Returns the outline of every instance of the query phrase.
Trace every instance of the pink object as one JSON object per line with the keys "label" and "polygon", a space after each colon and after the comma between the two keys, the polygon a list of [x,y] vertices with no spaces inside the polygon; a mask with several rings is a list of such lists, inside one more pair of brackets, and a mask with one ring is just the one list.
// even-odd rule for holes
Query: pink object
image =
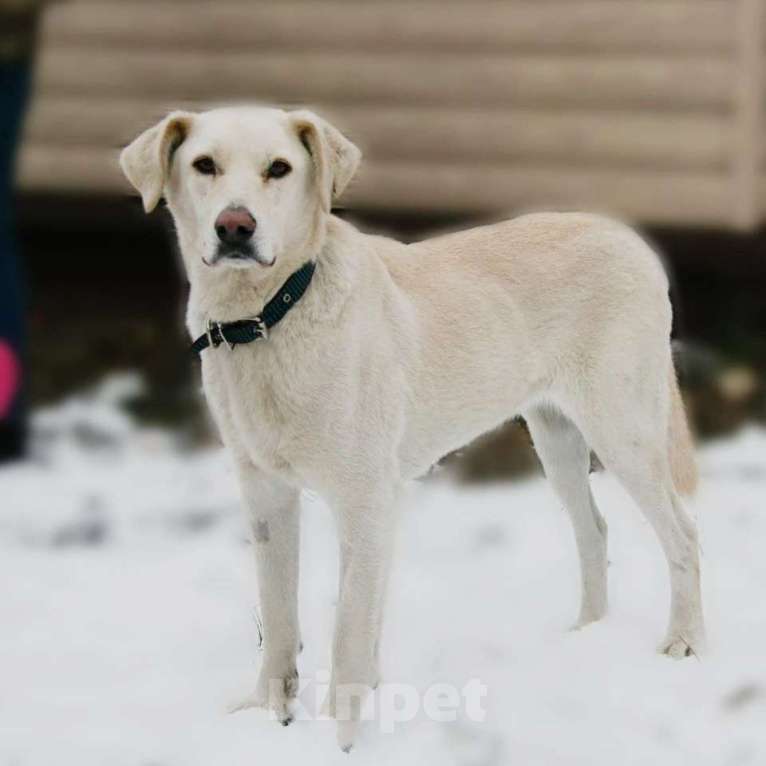
{"label": "pink object", "polygon": [[11,405],[20,385],[21,371],[19,360],[11,347],[4,341],[0,338],[0,419],[2,419],[9,413]]}

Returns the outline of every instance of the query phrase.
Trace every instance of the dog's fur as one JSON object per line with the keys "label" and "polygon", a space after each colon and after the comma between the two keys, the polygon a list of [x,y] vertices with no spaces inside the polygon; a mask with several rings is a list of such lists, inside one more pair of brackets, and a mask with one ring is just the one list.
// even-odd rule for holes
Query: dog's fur
{"label": "dog's fur", "polygon": [[[299,501],[300,488],[313,488],[336,510],[340,539],[340,592],[327,711],[337,714],[341,746],[351,745],[355,721],[340,720],[336,693],[343,684],[375,685],[381,613],[401,484],[425,472],[439,458],[520,412],[525,417],[546,474],[573,523],[582,571],[581,625],[604,616],[607,600],[607,529],[589,488],[590,449],[619,478],[655,529],[668,560],[672,592],[669,628],[661,649],[674,657],[699,650],[704,638],[696,527],[678,497],[694,489],[697,471],[671,358],[668,282],[656,255],[636,234],[622,224],[594,215],[550,213],[531,215],[406,246],[386,238],[365,235],[330,213],[332,195],[341,193],[357,168],[360,151],[334,128],[312,113],[260,108],[228,108],[200,114],[174,113],[136,139],[121,155],[122,168],[150,211],[164,194],[174,219],[191,288],[187,319],[191,336],[203,334],[208,320],[227,321],[254,316],[291,273],[307,260],[316,259],[316,273],[307,293],[265,340],[230,351],[225,347],[202,352],[204,390],[222,438],[233,455],[252,524],[264,628],[265,653],[252,705],[268,705],[285,722],[296,686]],[[260,262],[214,260],[216,216],[229,205],[246,207],[258,222],[254,243]],[[275,158],[287,160],[294,170],[284,178],[268,178],[265,170]],[[216,176],[200,175],[191,164],[203,154],[216,161]]]}

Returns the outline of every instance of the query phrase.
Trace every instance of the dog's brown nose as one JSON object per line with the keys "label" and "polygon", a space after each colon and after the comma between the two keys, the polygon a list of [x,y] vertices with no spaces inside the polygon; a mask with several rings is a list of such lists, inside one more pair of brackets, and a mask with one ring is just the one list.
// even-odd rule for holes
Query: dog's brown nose
{"label": "dog's brown nose", "polygon": [[229,207],[220,213],[215,222],[216,234],[221,242],[228,245],[242,245],[251,239],[256,228],[256,221],[247,209],[243,207]]}

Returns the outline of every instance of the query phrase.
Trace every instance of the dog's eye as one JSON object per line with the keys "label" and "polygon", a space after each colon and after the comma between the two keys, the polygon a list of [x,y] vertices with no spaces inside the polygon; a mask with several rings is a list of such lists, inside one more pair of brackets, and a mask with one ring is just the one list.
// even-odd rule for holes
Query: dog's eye
{"label": "dog's eye", "polygon": [[216,175],[216,166],[213,160],[209,157],[204,156],[199,158],[193,162],[193,167],[200,173],[206,175]]}
{"label": "dog's eye", "polygon": [[280,178],[286,176],[292,169],[289,163],[283,160],[276,160],[272,162],[267,171],[268,178]]}

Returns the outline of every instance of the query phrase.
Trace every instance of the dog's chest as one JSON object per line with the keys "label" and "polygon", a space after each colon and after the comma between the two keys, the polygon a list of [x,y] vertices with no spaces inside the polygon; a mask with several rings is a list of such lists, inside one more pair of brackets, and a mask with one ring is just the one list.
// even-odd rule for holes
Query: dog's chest
{"label": "dog's chest", "polygon": [[219,347],[203,363],[203,382],[207,401],[225,444],[240,458],[245,458],[263,470],[279,474],[290,480],[301,479],[303,458],[309,431],[313,430],[317,418],[306,415],[308,393],[300,380],[288,378],[284,370],[274,363],[267,349],[246,347],[229,351]]}

